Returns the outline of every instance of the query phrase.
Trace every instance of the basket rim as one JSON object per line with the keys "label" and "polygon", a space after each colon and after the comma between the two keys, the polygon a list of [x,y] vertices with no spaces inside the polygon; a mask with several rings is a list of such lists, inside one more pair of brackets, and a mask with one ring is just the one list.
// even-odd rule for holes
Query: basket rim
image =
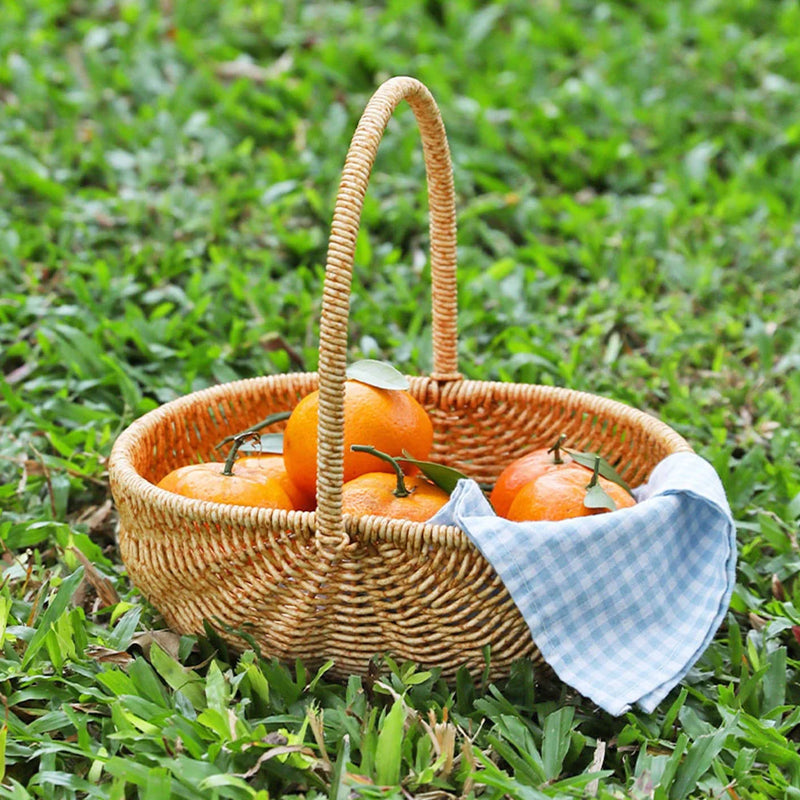
{"label": "basket rim", "polygon": [[[127,492],[141,499],[149,496],[154,503],[168,506],[173,515],[195,519],[205,516],[210,520],[244,524],[249,528],[292,529],[306,526],[312,537],[316,532],[316,511],[293,511],[226,504],[186,497],[161,489],[143,477],[132,464],[131,452],[149,432],[156,429],[168,417],[200,401],[213,403],[228,397],[232,391],[284,381],[301,380],[317,382],[317,372],[295,372],[246,378],[214,385],[180,396],[149,411],[135,420],[119,434],[114,443],[108,461],[108,470],[113,492],[116,486],[124,485]],[[538,393],[541,398],[559,402],[567,408],[581,408],[585,412],[615,411],[633,425],[646,425],[649,431],[664,440],[670,453],[693,450],[687,441],[663,421],[623,402],[584,391],[549,385],[463,379],[442,382],[428,376],[408,376],[413,389],[435,387],[440,395],[449,392],[460,394],[479,388],[484,391],[501,388],[503,392]],[[375,539],[406,546],[411,538],[424,545],[446,544],[452,549],[474,548],[474,544],[459,527],[374,516],[344,514],[343,521],[348,540],[357,537],[364,542]]]}

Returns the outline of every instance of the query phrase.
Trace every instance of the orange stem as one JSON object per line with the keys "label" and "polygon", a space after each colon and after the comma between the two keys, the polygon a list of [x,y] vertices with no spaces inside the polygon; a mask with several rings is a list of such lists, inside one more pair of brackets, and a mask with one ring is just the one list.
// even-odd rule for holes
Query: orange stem
{"label": "orange stem", "polygon": [[357,445],[351,445],[351,451],[364,452],[377,457],[392,465],[397,475],[397,485],[393,493],[397,497],[406,497],[411,494],[405,485],[404,480],[404,474],[396,459],[385,453],[371,446]]}

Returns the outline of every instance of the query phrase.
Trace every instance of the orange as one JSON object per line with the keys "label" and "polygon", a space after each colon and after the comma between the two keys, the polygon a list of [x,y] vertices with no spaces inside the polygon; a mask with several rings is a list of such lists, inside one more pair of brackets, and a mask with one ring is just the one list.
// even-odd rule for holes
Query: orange
{"label": "orange", "polygon": [[283,457],[279,454],[265,454],[241,456],[234,464],[233,469],[234,474],[252,477],[262,482],[268,479],[277,479],[280,484],[290,499],[293,507],[297,510],[309,511],[314,510],[316,503],[315,496],[304,492],[291,481],[286,470]]}
{"label": "orange", "polygon": [[[523,486],[517,493],[506,515],[508,519],[516,521],[541,520],[560,520],[606,512],[610,509],[602,508],[588,508],[584,505],[587,489],[594,479],[592,473],[587,469],[574,464],[563,469],[546,472]],[[636,503],[629,493],[617,484],[599,476],[595,479],[614,501],[618,509],[632,506]]]}
{"label": "orange", "polygon": [[[402,390],[381,389],[355,380],[347,380],[345,386],[344,411],[344,483],[348,482],[359,475],[369,472],[394,472],[393,468],[389,463],[378,462],[369,454],[351,451],[351,444],[370,445],[395,457],[400,457],[405,449],[418,460],[427,460],[433,441],[433,427],[427,412],[409,392]],[[284,432],[283,456],[290,479],[306,494],[315,495],[317,462],[317,429],[319,394],[315,391],[301,400],[292,412]]]}
{"label": "orange", "polygon": [[572,458],[567,454],[560,451],[561,440],[552,448],[548,449],[544,448],[535,450],[528,454],[517,459],[507,466],[500,475],[490,495],[490,501],[498,516],[506,516],[517,493],[526,484],[534,480],[549,471],[563,469],[572,462]]}
{"label": "orange", "polygon": [[370,472],[358,476],[345,484],[342,490],[343,512],[356,515],[373,515],[422,522],[426,521],[436,513],[449,499],[448,493],[419,475],[404,478],[403,482],[409,494],[401,497],[396,494],[398,483],[396,475],[383,472]]}
{"label": "orange", "polygon": [[224,474],[225,464],[220,462],[207,462],[183,466],[167,474],[157,485],[161,488],[188,497],[221,503],[283,509],[289,510],[293,509],[292,502],[278,479],[269,477],[265,480],[255,479],[246,475]]}

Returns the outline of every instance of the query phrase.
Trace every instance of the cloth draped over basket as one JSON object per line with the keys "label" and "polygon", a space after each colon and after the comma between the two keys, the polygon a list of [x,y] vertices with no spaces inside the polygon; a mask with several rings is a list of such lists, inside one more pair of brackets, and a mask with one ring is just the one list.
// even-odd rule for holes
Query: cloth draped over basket
{"label": "cloth draped over basket", "polygon": [[687,673],[711,641],[727,609],[735,582],[736,544],[735,528],[720,480],[710,464],[692,453],[678,453],[665,458],[655,469],[647,484],[636,490],[637,506],[616,512],[556,522],[516,523],[497,517],[475,481],[460,481],[449,502],[431,521],[441,524],[454,524],[463,529],[497,571],[522,614],[544,658],[560,678],[612,714],[619,715],[636,703],[649,713]]}
{"label": "cloth draped over basket", "polygon": [[[439,669],[451,680],[463,664],[476,676],[484,670],[484,649],[491,647],[490,675],[494,680],[508,674],[515,659],[541,660],[536,640],[500,576],[459,525],[345,516],[342,512],[343,411],[350,292],[361,211],[380,140],[394,110],[403,99],[411,106],[421,135],[428,190],[432,308],[433,367],[430,375],[412,378],[410,390],[432,416],[435,438],[431,459],[450,465],[482,484],[493,483],[506,463],[534,448],[548,446],[562,432],[571,448],[595,451],[609,460],[632,487],[642,485],[659,462],[670,454],[692,451],[687,442],[666,424],[642,412],[606,398],[554,386],[463,380],[457,365],[456,228],[455,197],[449,148],[438,108],[427,88],[413,78],[399,77],[385,82],[371,98],[358,124],[345,161],[331,228],[321,306],[318,371],[258,377],[212,387],[168,402],[133,422],[116,440],[109,461],[109,477],[120,520],[118,547],[131,579],[177,632],[202,633],[207,622],[236,650],[256,644],[264,654],[286,660],[303,659],[311,667],[332,659],[331,677],[368,672],[372,658],[384,653]],[[154,485],[171,469],[200,460],[219,460],[218,442],[277,412],[290,411],[302,397],[319,388],[317,507],[314,512],[282,511],[221,504],[177,496]],[[279,432],[286,423],[276,423],[269,431]]]}

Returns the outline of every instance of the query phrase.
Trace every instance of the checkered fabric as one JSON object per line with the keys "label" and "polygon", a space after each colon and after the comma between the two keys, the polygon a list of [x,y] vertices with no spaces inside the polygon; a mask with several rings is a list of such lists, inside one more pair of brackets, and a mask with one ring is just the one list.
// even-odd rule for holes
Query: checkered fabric
{"label": "checkered fabric", "polygon": [[711,641],[726,612],[735,580],[736,546],[735,527],[720,479],[709,463],[692,453],[678,453],[665,458],[654,470],[648,483],[636,490],[637,503],[633,508],[560,522],[515,523],[497,517],[475,481],[461,480],[448,503],[431,521],[457,525],[464,530],[496,570],[522,614],[545,659],[561,679],[613,715],[621,715],[635,703],[649,713],[686,674]]}

